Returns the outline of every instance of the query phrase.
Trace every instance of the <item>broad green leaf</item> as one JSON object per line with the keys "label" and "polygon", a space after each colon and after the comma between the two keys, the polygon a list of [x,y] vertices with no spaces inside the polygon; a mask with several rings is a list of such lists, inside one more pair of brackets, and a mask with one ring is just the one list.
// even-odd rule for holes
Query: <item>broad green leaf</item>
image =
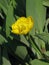
{"label": "broad green leaf", "polygon": [[42,61],[41,61],[37,59],[33,60],[29,63],[32,65],[49,65],[49,63]]}
{"label": "broad green leaf", "polygon": [[16,1],[14,0],[12,0],[13,6],[15,9],[16,7]]}
{"label": "broad green leaf", "polygon": [[24,60],[26,57],[28,53],[26,48],[24,47],[26,46],[17,46],[15,54],[16,54],[21,58]]}
{"label": "broad green leaf", "polygon": [[6,15],[7,15],[7,10],[0,2],[0,6],[2,10],[3,10]]}
{"label": "broad green leaf", "polygon": [[47,27],[49,23],[49,17],[46,21],[45,26],[45,30],[43,31],[48,33],[48,28]]}
{"label": "broad green leaf", "polygon": [[49,33],[40,33],[42,34],[38,34],[34,35],[36,36],[44,41],[49,44]]}
{"label": "broad green leaf", "polygon": [[40,50],[39,50],[38,46],[37,46],[35,41],[33,42],[30,38],[30,40],[31,44],[30,42],[32,50],[35,54],[35,56],[36,54],[38,59],[44,58],[43,57]]}
{"label": "broad green leaf", "polygon": [[43,0],[43,5],[49,7],[49,0],[45,0],[44,2]]}
{"label": "broad green leaf", "polygon": [[25,36],[21,35],[20,36],[20,41],[22,42],[29,47],[30,44],[29,43],[26,39]]}
{"label": "broad green leaf", "polygon": [[[23,35],[20,36],[20,41],[23,42],[25,45],[27,45],[28,47],[32,47],[32,50],[35,54],[37,54],[37,56],[38,58],[42,58],[42,55],[41,52],[39,51],[39,48],[36,47],[36,44],[35,44],[37,41],[34,43],[33,40],[30,39],[31,37],[29,39],[29,41],[26,40],[26,38]],[[30,42],[29,42],[30,41]],[[39,45],[39,44],[38,44]]]}
{"label": "broad green leaf", "polygon": [[11,0],[6,1],[8,0],[0,0],[0,7],[4,12],[7,16],[7,12],[8,6],[10,2],[9,1]]}
{"label": "broad green leaf", "polygon": [[[11,54],[12,53],[11,50],[14,52],[15,55],[19,56],[21,59],[25,60],[26,57],[29,58],[27,57],[28,53],[27,50],[24,44],[18,40],[18,41],[15,39],[13,41],[8,42],[8,46],[9,46],[8,49]],[[10,50],[10,49],[12,49]],[[10,48],[9,48],[10,47]],[[27,60],[27,59],[26,60]]]}
{"label": "broad green leaf", "polygon": [[8,42],[5,37],[0,34],[0,45],[4,44],[2,43],[7,43]]}
{"label": "broad green leaf", "polygon": [[2,63],[3,61],[2,65],[11,65],[10,61],[9,61],[7,49],[6,47],[3,47],[3,51],[1,52],[3,52],[2,57]]}
{"label": "broad green leaf", "polygon": [[[34,0],[26,0],[26,16],[32,16],[32,17],[34,20],[34,26],[35,30],[33,30],[35,34],[35,31],[40,32],[40,33],[43,32],[43,28],[45,23],[46,15],[46,9],[43,5],[43,4],[42,0],[36,0],[38,1]],[[39,27],[39,25],[40,25],[40,26]]]}
{"label": "broad green leaf", "polygon": [[2,4],[7,10],[8,4],[7,0],[2,0],[4,1],[0,0],[0,4]]}
{"label": "broad green leaf", "polygon": [[14,13],[14,11],[12,6],[11,3],[8,7],[7,15],[6,20],[6,32],[7,38],[10,34],[11,30],[11,28],[10,28],[12,24],[15,20],[13,15]]}
{"label": "broad green leaf", "polygon": [[35,37],[35,40],[36,44],[40,50],[41,52],[41,49],[44,49],[44,53],[43,51],[44,54],[46,48],[45,47],[45,42],[41,39],[37,37]]}
{"label": "broad green leaf", "polygon": [[44,53],[48,58],[49,56],[49,51],[47,51]]}

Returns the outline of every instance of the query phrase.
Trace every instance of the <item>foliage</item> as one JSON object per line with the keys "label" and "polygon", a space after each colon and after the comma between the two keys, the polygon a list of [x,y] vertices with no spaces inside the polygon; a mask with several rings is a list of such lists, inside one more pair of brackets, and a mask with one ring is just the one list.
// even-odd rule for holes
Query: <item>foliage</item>
{"label": "foliage", "polygon": [[[49,0],[0,0],[0,65],[41,65],[39,64],[44,65],[49,65],[49,32],[48,28],[49,22],[49,18],[46,19],[46,14],[47,16],[46,11],[47,13],[47,8],[49,8]],[[16,35],[11,33],[11,26],[15,20],[16,21],[19,17],[23,17],[22,16],[26,17],[31,16],[32,16],[32,17],[34,20],[34,25],[33,29],[28,33],[30,34],[24,35]]]}

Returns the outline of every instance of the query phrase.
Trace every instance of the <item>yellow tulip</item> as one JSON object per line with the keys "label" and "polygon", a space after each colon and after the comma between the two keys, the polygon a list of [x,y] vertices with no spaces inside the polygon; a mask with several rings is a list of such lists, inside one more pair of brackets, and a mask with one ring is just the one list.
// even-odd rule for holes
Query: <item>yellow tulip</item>
{"label": "yellow tulip", "polygon": [[25,34],[30,33],[28,32],[32,29],[34,22],[32,18],[33,17],[26,17],[28,18],[24,17],[20,17],[13,25],[12,23],[11,29],[12,27],[12,31],[11,32],[15,34]]}

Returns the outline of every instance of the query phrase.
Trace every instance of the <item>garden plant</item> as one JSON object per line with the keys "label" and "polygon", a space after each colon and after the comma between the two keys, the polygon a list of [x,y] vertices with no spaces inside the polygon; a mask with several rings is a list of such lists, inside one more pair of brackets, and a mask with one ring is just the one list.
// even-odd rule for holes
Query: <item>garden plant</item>
{"label": "garden plant", "polygon": [[0,65],[49,65],[49,0],[0,0]]}

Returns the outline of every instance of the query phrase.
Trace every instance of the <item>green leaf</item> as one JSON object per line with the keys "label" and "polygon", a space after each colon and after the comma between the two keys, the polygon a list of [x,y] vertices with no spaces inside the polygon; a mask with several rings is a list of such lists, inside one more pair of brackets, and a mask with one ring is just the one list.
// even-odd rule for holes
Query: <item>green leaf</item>
{"label": "green leaf", "polygon": [[31,44],[30,42],[32,50],[33,51],[35,55],[37,55],[38,60],[39,59],[43,58],[42,54],[38,47],[39,46],[37,46],[35,41],[33,42],[31,38],[30,40]]}
{"label": "green leaf", "polygon": [[29,63],[32,65],[49,65],[49,63],[44,62],[37,59],[34,60]]}
{"label": "green leaf", "polygon": [[6,1],[8,0],[2,0],[4,1],[0,0],[0,7],[4,12],[7,16],[7,12],[8,6],[10,2],[9,1],[11,0]]}
{"label": "green leaf", "polygon": [[[23,60],[25,60],[26,56],[28,58],[27,56],[28,54],[27,50],[24,44],[18,40],[14,39],[13,40],[13,41],[8,42],[8,47],[9,45],[8,49],[11,54],[12,54],[13,51],[14,53],[14,54],[21,58]],[[12,49],[12,53],[11,51]],[[15,42],[14,43],[14,41],[15,41]],[[10,47],[10,48],[9,49],[9,47]],[[11,50],[10,51],[10,49],[11,49]],[[27,59],[26,58],[26,60],[27,60]]]}
{"label": "green leaf", "polygon": [[14,11],[12,6],[11,3],[8,7],[7,15],[6,22],[6,32],[7,38],[10,34],[11,30],[11,28],[10,28],[12,24],[15,20],[13,15],[14,13]]}
{"label": "green leaf", "polygon": [[38,34],[34,35],[36,36],[45,42],[49,44],[49,33],[40,33],[42,34]]}
{"label": "green leaf", "polygon": [[2,0],[4,1],[0,0],[0,4],[2,4],[7,10],[8,4],[7,0]]}
{"label": "green leaf", "polygon": [[14,0],[12,0],[13,6],[15,9],[16,7],[16,1]]}
{"label": "green leaf", "polygon": [[48,6],[49,8],[49,0],[45,0],[44,2],[43,0],[43,5],[46,6]]}
{"label": "green leaf", "polygon": [[44,53],[48,58],[49,56],[49,51],[47,51]]}
{"label": "green leaf", "polygon": [[41,49],[44,49],[44,53],[43,51],[44,54],[46,48],[45,47],[45,42],[41,39],[35,36],[35,40],[36,44],[40,50],[41,52]]}
{"label": "green leaf", "polygon": [[[43,4],[42,0],[26,0],[26,16],[32,16],[32,17],[34,20],[34,30],[33,30],[35,34],[35,31],[40,32],[40,33],[43,32],[43,28],[45,23],[46,17],[46,9],[43,5],[42,2]],[[40,26],[39,27],[39,25],[40,25]]]}
{"label": "green leaf", "polygon": [[4,18],[4,17],[0,11],[0,15],[3,20]]}
{"label": "green leaf", "polygon": [[49,17],[46,21],[45,26],[45,30],[43,31],[48,33],[48,28],[47,27],[49,23]]}
{"label": "green leaf", "polygon": [[24,60],[26,57],[28,53],[26,47],[24,46],[17,46],[15,53],[16,54],[22,59]]}
{"label": "green leaf", "polygon": [[5,37],[0,34],[0,45],[4,44],[2,43],[7,43],[8,42]]}
{"label": "green leaf", "polygon": [[21,18],[19,16],[15,15],[15,18],[17,19]]}
{"label": "green leaf", "polygon": [[7,49],[8,48],[4,47],[2,52],[3,52],[2,56],[3,54],[2,59],[2,63],[3,61],[2,65],[11,65],[10,61],[9,61]]}
{"label": "green leaf", "polygon": [[22,42],[29,47],[30,44],[29,43],[26,39],[25,36],[21,35],[20,36],[20,41]]}
{"label": "green leaf", "polygon": [[2,10],[3,10],[6,15],[7,15],[7,10],[0,2],[0,6]]}

